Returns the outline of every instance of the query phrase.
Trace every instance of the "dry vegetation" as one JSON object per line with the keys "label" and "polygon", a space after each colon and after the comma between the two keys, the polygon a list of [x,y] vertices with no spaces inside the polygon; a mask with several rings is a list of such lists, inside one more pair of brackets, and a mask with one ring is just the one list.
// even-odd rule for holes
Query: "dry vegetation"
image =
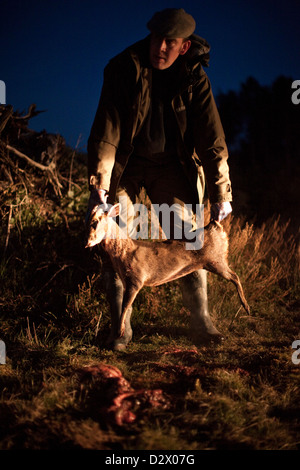
{"label": "dry vegetation", "polygon": [[228,217],[223,224],[230,235],[230,261],[240,276],[251,308],[251,316],[246,316],[241,309],[233,286],[213,275],[209,275],[209,296],[212,315],[217,326],[226,336],[225,344],[215,347],[195,347],[188,338],[188,312],[183,308],[176,282],[156,288],[143,288],[135,303],[133,317],[134,339],[125,353],[114,353],[104,348],[109,326],[109,314],[101,282],[101,262],[96,249],[90,253],[84,250],[84,216],[88,195],[86,176],[85,156],[66,148],[60,137],[28,132],[26,119],[12,113],[2,128],[0,154],[1,272],[1,312],[0,339],[6,342],[6,364],[0,365],[0,449],[161,449],[170,450],[225,449],[300,449],[299,365],[292,363],[292,342],[300,338],[299,297],[299,250],[297,236],[278,216],[258,226],[241,217]]}

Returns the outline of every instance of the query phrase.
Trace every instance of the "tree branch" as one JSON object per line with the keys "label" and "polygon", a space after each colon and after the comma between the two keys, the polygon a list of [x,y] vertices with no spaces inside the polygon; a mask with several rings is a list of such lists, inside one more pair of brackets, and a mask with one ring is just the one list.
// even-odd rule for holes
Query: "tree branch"
{"label": "tree branch", "polygon": [[51,161],[51,163],[50,164],[46,166],[39,163],[33,160],[29,157],[13,147],[8,144],[6,144],[6,148],[17,156],[25,160],[30,164],[38,168],[43,171],[49,171],[52,173],[56,166],[55,162]]}

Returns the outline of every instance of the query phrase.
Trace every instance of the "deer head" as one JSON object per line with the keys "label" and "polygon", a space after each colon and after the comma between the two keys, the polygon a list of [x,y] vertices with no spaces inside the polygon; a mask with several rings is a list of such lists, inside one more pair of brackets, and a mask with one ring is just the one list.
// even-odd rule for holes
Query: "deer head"
{"label": "deer head", "polygon": [[110,230],[111,218],[118,216],[120,211],[120,204],[116,204],[107,211],[104,210],[103,205],[96,206],[92,211],[90,218],[87,225],[87,240],[86,247],[92,247],[99,243],[106,238],[110,234]]}

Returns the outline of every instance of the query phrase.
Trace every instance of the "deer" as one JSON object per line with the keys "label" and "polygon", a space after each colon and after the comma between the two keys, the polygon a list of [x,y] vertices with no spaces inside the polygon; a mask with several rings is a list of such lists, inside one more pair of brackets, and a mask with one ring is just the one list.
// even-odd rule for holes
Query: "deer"
{"label": "deer", "polygon": [[137,240],[127,237],[114,219],[120,215],[120,203],[116,203],[108,210],[102,206],[96,206],[92,211],[87,226],[87,237],[86,248],[90,248],[100,243],[103,248],[109,256],[115,270],[120,277],[124,288],[122,311],[118,328],[119,337],[124,336],[126,313],[131,307],[139,291],[145,286],[158,286],[178,279],[200,269],[204,269],[232,282],[235,286],[241,303],[246,312],[250,315],[250,308],[247,302],[239,276],[228,266],[228,236],[219,222],[212,220],[204,228],[204,242],[202,248],[195,250],[187,250],[184,240]]}

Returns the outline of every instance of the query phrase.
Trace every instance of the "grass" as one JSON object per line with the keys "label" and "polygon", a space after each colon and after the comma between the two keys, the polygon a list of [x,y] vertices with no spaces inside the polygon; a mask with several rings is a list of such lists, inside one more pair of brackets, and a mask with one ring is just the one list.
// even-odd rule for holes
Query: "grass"
{"label": "grass", "polygon": [[[208,449],[295,450],[300,448],[299,366],[292,363],[292,342],[299,337],[299,254],[295,236],[289,233],[289,225],[277,217],[258,227],[242,218],[228,217],[223,223],[230,237],[230,261],[240,276],[251,308],[250,317],[241,310],[235,288],[209,273],[209,301],[214,324],[227,336],[223,345],[211,347],[197,347],[190,341],[188,333],[189,313],[184,309],[176,282],[152,289],[144,287],[136,300],[133,313],[134,338],[125,353],[114,353],[104,348],[109,329],[109,310],[102,287],[100,258],[96,250],[88,253],[84,248],[84,214],[88,195],[83,163],[75,158],[72,185],[59,198],[46,180],[33,179],[29,170],[13,174],[13,183],[3,185],[0,206],[3,223],[0,230],[1,248],[1,324],[0,337],[6,344],[6,364],[0,365],[0,449],[125,449],[196,450]],[[125,386],[139,393],[130,403],[135,420],[118,425],[109,413],[111,388],[99,372],[82,379],[88,365],[104,365],[120,369]],[[142,394],[143,390],[161,390],[158,400]]]}

